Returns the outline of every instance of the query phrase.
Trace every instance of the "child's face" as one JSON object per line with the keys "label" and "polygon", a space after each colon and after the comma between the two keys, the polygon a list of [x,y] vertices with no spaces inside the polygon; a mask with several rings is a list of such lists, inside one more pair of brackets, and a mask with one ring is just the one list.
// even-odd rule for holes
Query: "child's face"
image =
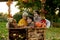
{"label": "child's face", "polygon": [[34,17],[38,17],[39,15],[36,13],[34,13]]}
{"label": "child's face", "polygon": [[36,13],[38,12],[33,11],[35,17],[40,16]]}
{"label": "child's face", "polygon": [[31,23],[32,21],[32,19],[28,17],[27,20],[28,23]]}

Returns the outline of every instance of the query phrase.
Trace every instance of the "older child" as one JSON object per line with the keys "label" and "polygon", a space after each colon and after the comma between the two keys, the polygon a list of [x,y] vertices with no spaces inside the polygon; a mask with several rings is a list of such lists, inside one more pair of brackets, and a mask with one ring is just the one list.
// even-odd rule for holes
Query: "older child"
{"label": "older child", "polygon": [[41,20],[39,11],[37,10],[32,12],[34,13],[34,23],[35,25],[33,26],[37,27],[41,27],[41,23],[40,20]]}
{"label": "older child", "polygon": [[38,10],[34,10],[33,12],[34,14],[34,22],[40,21],[41,17],[40,19],[40,14]]}

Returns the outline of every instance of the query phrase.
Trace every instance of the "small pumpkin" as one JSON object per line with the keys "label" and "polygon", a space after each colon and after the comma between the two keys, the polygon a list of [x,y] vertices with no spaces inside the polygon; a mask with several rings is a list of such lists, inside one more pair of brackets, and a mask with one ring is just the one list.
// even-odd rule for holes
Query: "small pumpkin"
{"label": "small pumpkin", "polygon": [[37,27],[41,27],[41,23],[39,22],[35,22],[35,26]]}

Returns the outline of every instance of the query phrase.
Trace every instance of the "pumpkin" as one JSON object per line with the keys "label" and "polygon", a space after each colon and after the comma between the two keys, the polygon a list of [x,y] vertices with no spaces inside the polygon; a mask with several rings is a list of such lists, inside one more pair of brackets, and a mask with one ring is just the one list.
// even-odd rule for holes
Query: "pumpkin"
{"label": "pumpkin", "polygon": [[37,27],[41,27],[41,23],[39,22],[35,22],[35,26]]}

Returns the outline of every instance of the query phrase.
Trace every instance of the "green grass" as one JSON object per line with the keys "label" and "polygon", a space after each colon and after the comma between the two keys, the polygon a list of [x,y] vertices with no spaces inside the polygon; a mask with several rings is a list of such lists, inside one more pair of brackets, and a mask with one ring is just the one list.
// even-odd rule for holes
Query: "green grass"
{"label": "green grass", "polygon": [[54,39],[59,40],[60,40],[60,28],[56,28],[52,27],[46,30],[46,39],[52,40],[56,40]]}
{"label": "green grass", "polygon": [[[60,28],[56,28],[52,27],[48,29],[46,29],[46,40],[60,40],[59,37],[60,39]],[[0,22],[0,39],[4,36],[6,39],[8,36],[8,29],[6,29],[6,22]]]}
{"label": "green grass", "polygon": [[8,29],[6,29],[6,22],[0,22],[0,39],[1,40],[1,38],[7,38],[8,36]]}

